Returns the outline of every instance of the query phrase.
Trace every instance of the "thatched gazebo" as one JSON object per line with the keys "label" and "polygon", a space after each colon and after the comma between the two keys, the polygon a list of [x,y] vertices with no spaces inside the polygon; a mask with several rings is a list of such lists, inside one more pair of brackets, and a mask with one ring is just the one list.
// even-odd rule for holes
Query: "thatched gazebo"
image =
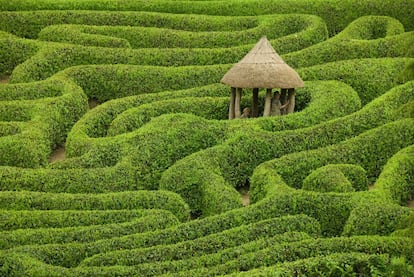
{"label": "thatched gazebo", "polygon": [[[295,101],[295,88],[305,86],[299,75],[288,65],[283,60],[276,52],[266,37],[263,37],[249,52],[245,57],[231,68],[222,78],[220,82],[231,86],[231,95],[229,113],[229,119],[240,118],[241,114],[240,105],[243,88],[253,89],[253,94],[252,117],[258,117],[258,100],[259,88],[267,88],[263,116],[290,114],[294,111]],[[280,93],[276,91],[272,96],[272,88],[281,88]]]}

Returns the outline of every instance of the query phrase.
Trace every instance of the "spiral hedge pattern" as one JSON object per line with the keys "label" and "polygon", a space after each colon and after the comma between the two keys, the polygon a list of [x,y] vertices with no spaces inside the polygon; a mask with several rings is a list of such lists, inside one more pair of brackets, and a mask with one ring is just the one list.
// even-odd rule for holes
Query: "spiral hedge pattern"
{"label": "spiral hedge pattern", "polygon": [[[148,1],[20,0],[12,1],[0,0],[0,267],[1,276],[321,276],[414,276],[414,213],[412,209],[414,188],[414,1],[306,1],[300,0],[186,1],[164,0]],[[262,36],[266,36],[283,59],[296,70],[305,82],[305,87],[297,90],[296,112],[288,116],[227,120],[230,89],[218,82],[230,67],[241,59]],[[67,158],[52,162],[51,155],[64,145]],[[245,90],[241,105],[251,106],[251,91]],[[259,91],[259,107],[263,109],[265,91]],[[247,190],[250,204],[241,201]]]}

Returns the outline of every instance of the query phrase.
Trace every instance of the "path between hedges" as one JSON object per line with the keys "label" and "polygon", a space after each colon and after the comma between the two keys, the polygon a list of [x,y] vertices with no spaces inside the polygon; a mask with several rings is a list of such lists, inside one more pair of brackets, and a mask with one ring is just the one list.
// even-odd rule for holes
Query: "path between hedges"
{"label": "path between hedges", "polygon": [[[66,151],[65,146],[61,146],[54,150],[49,158],[49,163],[52,163],[57,161],[61,161],[66,159]],[[99,102],[95,99],[92,98],[88,100],[89,108],[92,109],[99,105]]]}
{"label": "path between hedges", "polygon": [[10,76],[2,76],[4,77],[0,77],[0,83],[3,84],[8,84],[10,79]]}

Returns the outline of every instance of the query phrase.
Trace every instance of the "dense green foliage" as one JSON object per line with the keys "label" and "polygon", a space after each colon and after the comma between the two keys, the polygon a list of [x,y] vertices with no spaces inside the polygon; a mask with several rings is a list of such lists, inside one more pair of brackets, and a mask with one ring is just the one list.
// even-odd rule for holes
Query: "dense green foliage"
{"label": "dense green foliage", "polygon": [[[414,194],[414,2],[410,1],[235,0],[226,1],[40,0],[0,0],[0,276],[262,276],[412,276],[414,272],[414,213],[412,209]],[[259,118],[228,120],[229,87],[220,83],[222,76],[251,49],[262,36],[266,36],[285,62],[297,71],[306,85],[297,89],[295,113],[262,118],[266,88],[260,88],[258,97]],[[242,89],[241,110],[252,105],[252,89]],[[56,160],[54,150],[65,148],[65,157]]]}

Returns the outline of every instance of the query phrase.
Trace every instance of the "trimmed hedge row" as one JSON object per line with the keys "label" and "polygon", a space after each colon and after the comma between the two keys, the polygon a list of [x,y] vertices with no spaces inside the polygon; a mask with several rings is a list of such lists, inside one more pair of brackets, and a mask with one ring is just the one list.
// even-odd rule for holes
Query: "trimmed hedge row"
{"label": "trimmed hedge row", "polygon": [[303,79],[308,81],[315,80],[336,80],[344,82],[355,90],[358,94],[364,106],[400,83],[397,80],[400,73],[413,59],[401,58],[383,59],[360,59],[344,61],[340,61],[298,69],[298,72]]}
{"label": "trimmed hedge row", "polygon": [[328,164],[328,165],[318,168],[313,171],[303,180],[302,189],[311,191],[324,192],[351,192],[364,190],[368,190],[368,180],[366,176],[366,172],[360,165],[346,164]]}
{"label": "trimmed hedge row", "polygon": [[[389,83],[393,80],[398,73],[398,69],[404,67],[406,63],[410,59],[373,59],[360,62],[356,60],[345,62],[340,62],[339,66],[335,63],[324,66],[313,67],[306,70],[301,70],[301,74],[305,75],[305,79],[337,79],[349,82],[360,92],[362,97],[367,98],[362,92],[367,91],[371,94],[379,95],[385,92],[392,87]],[[98,108],[90,113],[76,124],[68,138],[67,150],[70,157],[76,151],[76,155],[83,153],[82,149],[86,148],[77,140],[82,140],[82,144],[89,144],[93,141],[88,137],[98,137],[107,135],[107,128],[122,109],[122,112],[138,104],[149,103],[157,99],[162,100],[169,99],[169,97],[176,97],[173,93],[154,96],[148,95],[141,98],[127,98],[124,100],[116,100],[107,105]],[[228,90],[224,86],[220,86],[220,91],[211,90],[207,87],[200,90],[203,96],[220,96],[228,95]],[[181,91],[176,93],[184,96],[201,96],[198,89],[193,89],[185,92]],[[355,72],[361,67],[366,73],[362,78],[361,74],[356,78]],[[383,82],[374,82],[371,74],[377,74],[377,78],[383,77]],[[118,91],[124,88],[117,82],[117,87],[110,83],[113,91]],[[259,119],[264,121],[263,126],[270,125],[269,121],[275,121],[274,117],[269,119]],[[130,87],[137,86],[135,81],[125,86]],[[161,72],[156,68],[153,69],[154,75]],[[351,96],[349,104],[352,106],[354,98]],[[137,101],[137,104],[126,104],[131,101]],[[115,73],[112,71],[110,75],[111,80]],[[193,73],[198,67],[192,67]],[[149,99],[142,103],[140,99]],[[94,71],[94,75],[99,76],[98,72]],[[115,108],[114,105],[119,105],[119,108]],[[359,78],[362,81],[354,81]],[[152,82],[157,83],[156,78]],[[326,83],[326,87],[332,83]],[[99,97],[99,95],[89,95],[92,96]],[[144,77],[149,78],[150,74]],[[198,95],[191,95],[196,92]],[[108,109],[106,112],[101,109]],[[163,69],[166,73],[168,69]],[[181,71],[176,69],[176,73]],[[323,74],[318,72],[328,72]],[[85,86],[85,82],[80,85]],[[330,87],[330,91],[335,90]],[[381,68],[377,71],[375,68]],[[296,114],[292,117],[296,118]],[[287,121],[289,119],[282,119]],[[355,109],[357,104],[355,103]],[[187,70],[187,68],[182,69]],[[269,127],[264,128],[269,129]]]}
{"label": "trimmed hedge row", "polygon": [[284,262],[304,259],[317,256],[318,258],[335,253],[344,253],[363,252],[366,254],[387,254],[399,257],[403,257],[409,260],[412,258],[413,247],[410,240],[406,238],[394,238],[375,236],[369,237],[335,238],[323,239],[314,239],[303,241],[279,244],[259,251],[242,255],[236,259],[214,267],[200,268],[188,271],[183,271],[173,275],[178,276],[214,276],[227,274],[242,271],[247,271],[256,268],[267,266],[277,265]]}
{"label": "trimmed hedge row", "polygon": [[[63,143],[69,130],[73,125],[87,109],[87,103],[86,98],[81,88],[75,84],[69,81],[61,79],[54,79],[54,80],[36,83],[34,85],[22,84],[5,85],[0,88],[0,95],[5,101],[0,101],[0,120],[13,122],[18,121],[25,123],[19,125],[19,132],[14,134],[10,131],[8,136],[0,137],[0,165],[16,166],[23,167],[38,167],[47,164],[48,158],[51,151],[55,146]],[[16,96],[16,100],[11,99]]]}
{"label": "trimmed hedge row", "polygon": [[[288,185],[296,188],[300,188],[308,173],[322,166],[337,163],[343,163],[358,164],[365,169],[369,178],[375,180],[381,172],[381,168],[386,164],[387,160],[400,150],[412,144],[414,140],[414,122],[412,118],[395,121],[368,131],[356,137],[334,145],[319,149],[290,154],[274,160],[265,163],[272,167],[285,180]],[[381,140],[376,139],[380,136]]]}
{"label": "trimmed hedge row", "polygon": [[375,188],[385,191],[389,194],[396,203],[403,205],[409,200],[414,198],[414,144],[400,151],[387,161],[387,163],[382,170],[375,184]]}
{"label": "trimmed hedge row", "polygon": [[85,66],[72,67],[57,74],[74,80],[82,88],[89,98],[94,98],[100,101],[104,101],[115,98],[119,98],[132,95],[154,93],[169,90],[180,90],[203,86],[219,82],[222,76],[229,67],[228,65],[197,66],[175,67],[155,67],[124,65],[89,65]]}
{"label": "trimmed hedge row", "polygon": [[132,219],[127,222],[108,223],[96,225],[77,227],[51,228],[22,229],[11,231],[6,231],[0,232],[0,249],[7,249],[23,245],[46,244],[60,244],[74,242],[80,242],[85,243],[95,241],[102,239],[108,239],[138,233],[142,233],[171,227],[180,223],[175,216],[169,212],[161,210],[149,210],[144,212],[140,218]]}
{"label": "trimmed hedge row", "polygon": [[170,211],[173,214],[181,221],[187,221],[189,218],[189,210],[188,206],[178,194],[166,191],[159,190],[155,191],[130,191],[114,193],[96,194],[82,194],[30,192],[24,191],[0,191],[0,209],[7,210],[111,210],[134,209],[161,209]]}
{"label": "trimmed hedge row", "polygon": [[337,39],[348,39],[373,40],[383,38],[390,36],[398,35],[404,33],[404,27],[401,22],[392,17],[382,16],[371,16],[363,16],[350,23],[343,31],[336,36]]}
{"label": "trimmed hedge row", "polygon": [[[160,176],[162,172],[176,161],[194,152],[222,142],[224,138],[224,126],[215,124],[208,124],[206,120],[189,114],[170,114],[157,117],[143,127],[132,133],[128,134],[112,143],[108,143],[104,147],[94,147],[89,154],[95,157],[93,166],[88,161],[88,155],[81,164],[79,159],[72,161],[77,168],[57,169],[41,169],[35,170],[11,168],[2,168],[1,173],[0,190],[24,190],[53,192],[90,193],[146,189],[157,189]],[[82,166],[87,168],[78,168]]]}
{"label": "trimmed hedge row", "polygon": [[[40,49],[37,54],[15,68],[11,78],[11,82],[30,82],[45,79],[60,71],[73,66],[91,64],[119,64],[165,66],[174,66],[232,64],[238,62],[250,49],[252,45],[246,45],[229,48],[205,49],[188,49],[178,48],[156,49],[114,49],[102,47],[89,47],[65,44],[50,44]],[[288,39],[292,37],[297,40],[290,43],[272,41],[273,45],[282,56],[288,64],[296,68],[340,60],[364,58],[385,57],[413,57],[414,53],[410,50],[413,43],[413,36],[411,32],[376,40],[366,41],[351,39],[337,39],[333,38],[310,47],[321,39],[308,44],[302,36],[289,36],[284,38]],[[297,47],[298,43],[303,48],[308,48],[294,52],[298,48],[293,49],[291,45]],[[311,39],[316,35],[310,34]],[[303,36],[308,35],[305,30]]]}
{"label": "trimmed hedge row", "polygon": [[228,260],[235,259],[243,254],[255,251],[267,247],[271,245],[299,241],[311,238],[307,233],[299,232],[286,232],[286,233],[273,236],[267,236],[263,238],[256,238],[250,242],[233,247],[225,249],[215,253],[189,258],[159,262],[142,263],[137,266],[106,266],[102,267],[92,266],[81,266],[70,270],[71,274],[76,275],[87,275],[91,273],[98,275],[106,275],[129,276],[137,275],[142,276],[147,276],[160,275],[166,272],[173,273],[180,271],[187,270],[200,267],[201,265],[205,267],[212,266],[223,263]]}
{"label": "trimmed hedge row", "polygon": [[40,44],[32,41],[19,39],[16,37],[7,33],[0,31],[0,76],[10,75],[16,66],[22,63],[35,54],[40,48]]}
{"label": "trimmed hedge row", "polygon": [[320,15],[327,23],[330,33],[334,34],[340,31],[351,22],[359,17],[369,14],[387,15],[399,19],[409,31],[414,29],[414,25],[410,19],[414,17],[414,4],[403,0],[397,1],[386,0],[380,3],[374,0],[364,1],[364,2],[353,0],[343,1],[339,3],[335,0],[323,1],[320,0],[309,3],[295,0],[285,1],[276,0],[263,2],[258,0],[254,1],[226,1],[218,2],[213,5],[207,1],[199,1],[187,6],[187,3],[178,1],[154,1],[146,3],[138,3],[132,0],[120,2],[115,0],[97,1],[70,1],[42,0],[35,3],[28,0],[20,0],[15,2],[11,2],[4,0],[0,0],[2,11],[39,10],[79,10],[140,11],[162,12],[180,14],[199,14],[222,15],[257,15],[279,13],[290,14],[288,13],[309,14]]}
{"label": "trimmed hedge row", "polygon": [[151,94],[141,94],[113,100],[106,102],[90,111],[76,123],[68,135],[66,149],[68,157],[80,156],[90,150],[91,146],[99,140],[94,138],[105,141],[107,138],[99,138],[107,136],[109,128],[114,120],[121,114],[127,110],[141,105],[148,104],[153,102],[184,97],[197,97],[201,98],[206,97],[222,97],[229,94],[229,88],[223,85],[216,84],[175,91],[168,91]]}
{"label": "trimmed hedge row", "polygon": [[[280,117],[261,117],[250,123],[258,126],[265,131],[277,132],[302,128],[312,126],[329,120],[347,115],[357,111],[361,108],[361,102],[357,93],[354,89],[344,83],[337,81],[331,81],[305,81],[305,87],[296,90],[295,109],[299,112]],[[242,129],[246,124],[243,122],[240,123]],[[231,122],[232,127],[238,122]],[[301,110],[296,109],[304,106],[306,106]],[[246,96],[251,99],[250,94]]]}
{"label": "trimmed hedge row", "polygon": [[343,253],[335,253],[322,256],[318,256],[306,259],[302,259],[292,262],[287,262],[272,266],[255,269],[244,272],[238,272],[225,276],[287,276],[317,276],[321,274],[329,274],[333,276],[353,275],[358,274],[364,276],[410,276],[414,274],[411,263],[402,257],[392,257],[387,254]]}
{"label": "trimmed hedge row", "polygon": [[407,215],[413,214],[412,210],[406,207],[402,207],[390,202],[387,197],[386,201],[380,201],[377,199],[367,199],[364,203],[363,201],[356,204],[349,217],[344,227],[342,235],[345,236],[368,235],[389,235],[397,229],[406,219]]}
{"label": "trimmed hedge row", "polygon": [[[203,180],[209,180],[208,176],[218,174],[223,177],[225,182],[234,187],[243,186],[257,165],[263,162],[289,153],[322,147],[327,145],[334,144],[395,119],[393,114],[396,108],[405,103],[409,102],[412,97],[411,93],[414,83],[411,82],[398,87],[379,97],[359,111],[347,116],[308,128],[292,131],[286,131],[275,134],[248,128],[248,125],[236,136],[224,144],[193,154],[177,162],[163,173],[160,183],[160,188],[176,192],[180,194],[190,206],[193,213],[200,209],[200,199],[190,192],[195,183],[201,188],[206,188],[209,184]],[[300,186],[304,178],[310,172],[306,170],[297,173],[303,175],[300,180],[291,180],[291,184]],[[257,198],[254,194],[261,194],[260,189],[251,196],[256,200],[263,198],[264,194]],[[372,168],[363,167],[373,176]],[[384,155],[390,151],[392,147],[388,150],[384,151]],[[216,205],[221,204],[217,200]],[[394,134],[391,138],[395,138]]]}
{"label": "trimmed hedge row", "polygon": [[32,229],[35,228],[59,228],[68,227],[83,226],[112,223],[119,223],[134,220],[145,215],[145,211],[137,210],[73,210],[61,211],[57,210],[43,211],[20,211],[2,210],[2,221],[0,227],[1,230],[14,230],[28,228]]}
{"label": "trimmed hedge row", "polygon": [[242,226],[189,241],[185,241],[171,245],[161,245],[148,248],[142,248],[127,250],[114,251],[96,255],[86,259],[79,266],[100,266],[123,265],[128,266],[151,262],[169,261],[185,259],[204,255],[217,252],[262,238],[270,238],[276,235],[292,231],[300,231],[314,235],[320,232],[317,221],[309,217],[301,215],[289,216],[270,219],[250,224],[246,224]]}
{"label": "trimmed hedge row", "polygon": [[[339,235],[344,230],[359,230],[358,234],[364,234],[365,228],[371,228],[368,234],[380,234],[384,233],[381,229],[386,227],[388,232],[395,231],[388,226],[396,227],[394,222],[400,220],[404,213],[399,206],[396,210],[384,207],[388,200],[383,193],[372,194],[370,198],[368,192],[358,198],[358,193],[341,194],[333,193],[320,193],[284,188],[286,184],[299,189],[308,172],[327,164],[338,162],[346,162],[359,164],[367,170],[368,176],[376,177],[379,170],[393,154],[413,142],[413,119],[404,120],[396,121],[366,132],[357,137],[335,145],[323,148],[291,154],[265,163],[256,168],[251,179],[251,200],[255,202],[265,197],[264,201],[272,201],[277,208],[286,213],[304,213],[319,220],[324,235]],[[371,223],[374,216],[360,216],[359,212],[347,221],[353,209],[358,206],[361,199],[379,209],[385,215],[377,222],[382,222],[383,227]],[[361,210],[370,213],[373,208],[368,209],[365,205]],[[384,139],[378,141],[378,136]],[[369,198],[378,200],[372,202]],[[258,208],[262,205],[258,201]],[[368,227],[363,227],[364,223]]]}
{"label": "trimmed hedge row", "polygon": [[[206,48],[233,47],[241,45],[252,44],[256,43],[264,34],[270,39],[275,41],[276,45],[281,45],[283,49],[297,50],[328,38],[325,23],[317,16],[292,14],[290,15],[277,15],[256,17],[257,25],[253,28],[238,31],[234,30],[214,32],[186,31],[182,30],[170,29],[168,25],[163,27],[151,28],[147,27],[115,26],[59,25],[54,25],[44,28],[38,35],[38,40],[71,43],[83,45],[108,47],[157,48]],[[298,36],[301,37],[302,45],[294,47],[292,42],[298,42]],[[202,20],[207,17],[204,16],[200,18]],[[159,21],[164,20],[160,17]]]}
{"label": "trimmed hedge row", "polygon": [[258,27],[260,21],[257,17],[249,16],[237,16],[232,17],[218,16],[209,16],[198,14],[189,15],[183,14],[127,11],[125,12],[115,12],[105,9],[105,11],[81,10],[39,10],[6,12],[4,11],[0,13],[0,29],[20,37],[36,39],[39,33],[46,27],[61,24],[95,25],[96,26],[108,25],[115,26],[135,26],[165,28],[197,32],[210,31],[220,32],[231,31],[240,31]]}
{"label": "trimmed hedge row", "polygon": [[[187,113],[196,115],[210,120],[214,119],[221,120],[228,118],[228,111],[229,101],[228,97],[185,97],[167,100],[156,101],[138,106],[127,110],[115,118],[111,123],[107,131],[107,136],[114,136],[133,131],[141,127],[147,123],[153,118],[164,114],[175,113]],[[243,101],[245,106],[248,101]]]}
{"label": "trimmed hedge row", "polygon": [[[308,106],[300,113],[296,113],[293,115],[282,117],[277,121],[267,118],[258,118],[255,123],[265,129],[276,129],[280,130],[293,129],[309,126],[327,120],[354,112],[360,108],[360,102],[358,96],[354,90],[344,84],[330,81],[332,82],[311,82],[306,84],[306,88],[298,91],[298,95],[310,93],[312,99]],[[132,131],[142,126],[146,123],[153,117],[166,113],[182,112],[195,114],[203,117],[207,119],[226,119],[228,115],[228,97],[222,98],[199,97],[195,98],[180,98],[151,102],[138,107],[129,109],[122,113],[113,120],[106,134],[111,136]],[[248,92],[242,99],[242,106],[246,106],[251,105],[251,92]],[[245,123],[239,121],[240,128],[244,127]],[[299,101],[298,105],[307,105]],[[233,129],[237,123],[231,123]],[[177,97],[179,97],[179,93],[176,93]],[[259,110],[263,106],[259,105]]]}
{"label": "trimmed hedge row", "polygon": [[[219,238],[222,230],[230,229],[223,234],[238,236],[236,232],[231,231],[239,225],[242,231],[244,227],[249,230],[248,226],[243,226],[248,222],[250,223],[259,222],[263,216],[250,219],[250,221],[238,221],[242,218],[233,218],[226,221],[219,218],[213,219],[211,217],[209,221],[201,220],[191,222],[175,226],[171,228],[138,234],[131,235],[88,243],[76,243],[26,246],[13,249],[13,252],[20,253],[25,253],[35,258],[53,265],[72,267],[76,266],[85,259],[94,255],[111,251],[132,249],[142,247],[146,247],[159,245],[162,249],[164,245],[188,241],[188,243],[197,238],[201,239],[205,236],[204,240],[213,243],[214,236]],[[285,232],[297,230],[308,230],[313,234],[318,232],[319,226],[316,220],[304,215],[297,215],[283,217],[273,219],[282,225],[275,227],[275,232]],[[220,248],[221,241],[217,241],[213,244]],[[233,241],[233,245],[238,245],[238,241]],[[267,214],[268,218],[272,218],[272,215]],[[266,225],[266,220],[262,223]],[[228,243],[232,243],[230,239]],[[208,247],[209,244],[204,246]]]}

